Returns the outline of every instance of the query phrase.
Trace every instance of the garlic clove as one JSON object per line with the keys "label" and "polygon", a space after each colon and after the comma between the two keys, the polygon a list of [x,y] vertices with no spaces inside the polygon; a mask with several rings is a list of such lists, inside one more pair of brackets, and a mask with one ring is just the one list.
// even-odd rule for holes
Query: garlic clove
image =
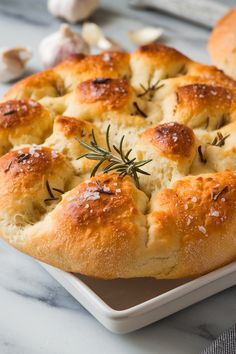
{"label": "garlic clove", "polygon": [[102,50],[113,51],[120,51],[121,49],[120,45],[110,38],[105,36],[103,32],[101,27],[94,23],[86,22],[82,27],[82,36],[85,41],[91,46],[94,46]]}
{"label": "garlic clove", "polygon": [[94,23],[89,22],[85,22],[82,27],[82,31],[81,34],[86,43],[87,43],[91,46],[96,46],[99,41],[99,39],[103,37],[103,32],[101,28],[101,27]]}
{"label": "garlic clove", "polygon": [[68,22],[75,23],[82,20],[86,19],[98,8],[100,0],[48,0],[48,9],[49,11],[53,16],[62,18],[68,21]]}
{"label": "garlic clove", "polygon": [[39,47],[39,52],[43,65],[47,68],[52,67],[58,64],[70,56],[83,53],[84,54],[88,54],[90,50],[88,45],[78,33],[73,32],[67,24],[63,24],[58,31],[48,36],[41,41]]}
{"label": "garlic clove", "polygon": [[101,37],[97,43],[97,45],[96,45],[99,49],[109,51],[121,51],[122,49],[119,44],[115,42],[115,41],[108,37]]}
{"label": "garlic clove", "polygon": [[163,34],[163,30],[162,28],[154,27],[145,27],[134,31],[132,31],[128,32],[129,39],[135,44],[138,45],[145,45],[153,42],[157,40]]}
{"label": "garlic clove", "polygon": [[32,51],[28,48],[20,47],[16,47],[18,48],[4,48],[0,49],[0,82],[9,82],[13,80],[18,79],[24,73],[28,60],[30,60],[32,56]]}

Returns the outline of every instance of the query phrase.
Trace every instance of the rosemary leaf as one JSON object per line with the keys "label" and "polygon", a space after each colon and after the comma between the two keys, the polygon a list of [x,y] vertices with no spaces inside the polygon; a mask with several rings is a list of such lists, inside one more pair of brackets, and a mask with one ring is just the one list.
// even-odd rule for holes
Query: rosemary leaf
{"label": "rosemary leaf", "polygon": [[202,150],[202,146],[200,146],[202,145],[198,146],[198,151],[200,159],[201,162],[205,164],[207,161],[206,157],[204,156]]}
{"label": "rosemary leaf", "polygon": [[147,118],[147,117],[146,113],[142,111],[138,105],[139,104],[135,101],[133,104],[136,109],[138,114],[145,118]]}
{"label": "rosemary leaf", "polygon": [[138,93],[138,97],[143,97],[147,95],[149,96],[149,100],[152,100],[153,97],[155,92],[156,91],[164,86],[164,84],[161,84],[159,87],[158,85],[160,81],[158,80],[155,84],[151,85],[150,86],[150,81],[147,88],[142,84],[140,84],[140,86],[143,90],[143,92],[139,94]]}
{"label": "rosemary leaf", "polygon": [[64,191],[57,188],[52,188],[53,190],[59,193],[63,194],[64,192]]}
{"label": "rosemary leaf", "polygon": [[46,180],[46,187],[49,194],[51,198],[55,198],[50,186],[48,180]]}
{"label": "rosemary leaf", "polygon": [[[113,171],[116,171],[119,175],[123,177],[127,175],[132,177],[137,188],[140,188],[138,174],[149,175],[149,173],[141,169],[141,168],[153,160],[147,160],[137,161],[135,157],[131,158],[129,157],[133,149],[131,149],[126,152],[124,150],[124,142],[125,136],[122,136],[118,147],[113,144],[113,149],[116,154],[115,155],[111,149],[110,136],[110,125],[108,125],[106,133],[106,142],[107,148],[104,148],[98,145],[94,131],[92,131],[91,140],[89,144],[82,141],[77,138],[75,138],[81,146],[90,151],[90,152],[84,154],[76,159],[86,158],[90,160],[99,161],[94,167],[91,173],[91,177],[96,175],[96,174],[101,166],[103,172],[106,173]],[[105,166],[103,168],[102,165],[106,162]]]}
{"label": "rosemary leaf", "polygon": [[13,161],[10,161],[5,170],[4,171],[5,173],[9,171],[11,168]]}
{"label": "rosemary leaf", "polygon": [[3,116],[6,116],[17,113],[17,110],[11,109],[13,110],[10,110],[6,112],[3,113]]}
{"label": "rosemary leaf", "polygon": [[104,159],[100,159],[99,163],[94,167],[91,173],[91,177],[95,176],[97,171],[98,171],[99,168],[103,163],[104,162],[106,161],[106,158],[102,158]]}
{"label": "rosemary leaf", "polygon": [[225,142],[225,140],[231,135],[229,134],[225,136],[223,136],[221,132],[217,132],[217,136],[215,137],[210,145],[220,147],[224,146]]}
{"label": "rosemary leaf", "polygon": [[110,142],[109,139],[110,125],[110,123],[107,128],[106,135],[106,141],[107,147],[109,152],[111,152]]}
{"label": "rosemary leaf", "polygon": [[53,190],[60,193],[61,194],[65,193],[64,192],[64,191],[57,188],[53,188],[55,187],[51,188],[51,187],[48,180],[46,180],[46,186],[48,193],[50,197],[51,198],[48,198],[44,199],[44,202],[47,203],[47,202],[59,200],[59,198],[55,196],[54,195]]}
{"label": "rosemary leaf", "polygon": [[215,195],[213,192],[212,197],[212,199],[215,201],[217,201],[222,194],[227,193],[229,189],[229,188],[227,185],[217,193]]}

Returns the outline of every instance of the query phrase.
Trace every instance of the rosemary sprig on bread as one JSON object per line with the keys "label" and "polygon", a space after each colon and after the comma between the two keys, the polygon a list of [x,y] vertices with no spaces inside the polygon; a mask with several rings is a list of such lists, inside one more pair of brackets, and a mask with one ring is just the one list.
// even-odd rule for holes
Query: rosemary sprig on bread
{"label": "rosemary sprig on bread", "polygon": [[95,135],[94,131],[92,129],[92,135],[91,139],[90,144],[76,138],[77,141],[86,149],[91,151],[82,155],[78,159],[85,157],[90,160],[97,160],[98,162],[93,169],[91,173],[91,177],[95,176],[101,166],[104,165],[102,169],[103,173],[107,173],[112,171],[116,171],[119,175],[123,177],[127,175],[132,177],[137,188],[140,188],[139,179],[138,174],[151,175],[145,171],[141,168],[153,160],[145,160],[137,161],[136,157],[130,158],[130,155],[133,149],[131,149],[126,152],[124,151],[123,144],[125,137],[126,136],[122,136],[119,146],[111,145],[110,138],[110,125],[108,125],[106,133],[106,148],[98,145]]}

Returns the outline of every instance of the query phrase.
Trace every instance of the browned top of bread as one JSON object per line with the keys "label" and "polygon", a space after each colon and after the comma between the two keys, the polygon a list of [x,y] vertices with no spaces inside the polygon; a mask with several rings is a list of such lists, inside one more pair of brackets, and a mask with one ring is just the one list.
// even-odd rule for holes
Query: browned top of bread
{"label": "browned top of bread", "polygon": [[44,110],[42,106],[38,103],[31,100],[21,99],[23,100],[10,100],[6,102],[0,104],[0,128],[5,129],[11,128],[17,126],[23,125],[27,125],[32,119],[36,118],[41,115]]}
{"label": "browned top of bread", "polygon": [[[182,262],[171,270],[173,277],[178,277],[183,275],[187,276],[205,272],[216,267],[219,261],[223,264],[235,258],[233,248],[235,244],[235,239],[234,235],[235,229],[234,216],[236,192],[236,174],[227,170],[226,172],[199,176],[195,178],[191,176],[183,180],[177,182],[169,189],[164,190],[153,198],[152,205],[152,211],[149,217],[152,224],[152,229],[153,233],[150,242],[150,248],[157,238],[163,235],[167,229],[169,233],[169,242],[166,246],[171,248],[173,237],[177,238],[178,242],[177,251]],[[225,250],[228,249],[227,256]],[[221,245],[224,244],[223,250]]]}
{"label": "browned top of bread", "polygon": [[151,44],[140,46],[142,47],[138,48],[134,54],[134,56],[143,56],[143,55],[150,60],[154,59],[160,61],[161,64],[164,65],[175,62],[176,61],[180,61],[182,60],[189,63],[189,59],[184,55],[175,49],[171,47],[168,47],[159,43],[151,43]]}
{"label": "browned top of bread", "polygon": [[131,94],[131,89],[129,84],[127,80],[106,78],[101,77],[94,80],[90,80],[83,82],[78,85],[76,90],[77,94],[78,102],[83,103],[90,103],[92,104],[96,102],[100,102],[104,105],[106,109],[110,109],[115,110],[121,108],[127,101],[128,96]]}
{"label": "browned top of bread", "polygon": [[[181,277],[198,276],[230,262],[236,258],[236,221],[234,213],[236,202],[236,124],[236,82],[214,67],[203,65],[191,60],[176,50],[157,43],[138,48],[134,53],[106,52],[96,55],[80,55],[72,57],[53,68],[24,79],[12,87],[5,95],[0,108],[0,235],[10,244],[40,260],[65,270],[107,279],[149,276],[172,279]],[[98,166],[99,158],[97,154],[98,149],[104,158]],[[115,160],[120,158],[118,169],[113,169]],[[137,170],[132,169],[134,160],[138,165]],[[124,162],[127,169],[123,170]]]}
{"label": "browned top of bread", "polygon": [[54,125],[54,130],[60,131],[67,138],[78,136],[82,138],[85,136],[85,130],[86,132],[88,125],[90,128],[90,132],[91,130],[91,126],[88,122],[71,117],[63,116],[58,116],[55,118]]}
{"label": "browned top of bread", "polygon": [[233,8],[224,16],[218,21],[210,36],[208,46],[209,51],[212,61],[216,65],[221,69],[227,74],[235,79],[236,79],[236,8]]}
{"label": "browned top of bread", "polygon": [[[28,147],[22,147],[21,149],[15,150],[10,151],[9,153],[4,155],[0,161],[3,164],[1,169],[6,177],[6,179],[17,176],[21,178],[25,179],[25,176],[33,182],[37,173],[41,177],[42,172],[46,172],[48,169],[55,168],[57,163],[59,163],[63,157],[56,152],[46,147],[34,145]],[[30,170],[30,174],[28,173]]]}
{"label": "browned top of bread", "polygon": [[153,128],[148,129],[142,134],[142,138],[147,140],[160,151],[160,153],[169,158],[174,160],[180,158],[184,159],[189,158],[192,154],[192,150],[195,150],[195,137],[193,131],[188,127],[182,124],[175,122],[171,122],[164,124],[160,124]]}

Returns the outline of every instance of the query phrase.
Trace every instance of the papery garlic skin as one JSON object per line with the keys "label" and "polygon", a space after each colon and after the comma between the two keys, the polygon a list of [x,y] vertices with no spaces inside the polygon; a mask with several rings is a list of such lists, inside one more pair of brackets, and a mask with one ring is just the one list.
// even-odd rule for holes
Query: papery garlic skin
{"label": "papery garlic skin", "polygon": [[82,20],[86,19],[98,8],[100,0],[48,0],[48,9],[51,14],[56,17],[62,18],[66,20],[71,23],[75,23]]}
{"label": "papery garlic skin", "polygon": [[27,62],[31,59],[32,55],[32,51],[28,48],[20,47],[16,47],[18,48],[4,48],[0,49],[0,82],[6,83],[16,79],[20,78],[25,71]]}
{"label": "papery garlic skin", "polygon": [[42,61],[44,67],[48,68],[53,67],[61,62],[70,56],[78,54],[88,54],[90,50],[88,45],[79,34],[73,32],[67,24],[63,24],[58,31],[48,36],[41,41],[39,47],[39,54]]}

